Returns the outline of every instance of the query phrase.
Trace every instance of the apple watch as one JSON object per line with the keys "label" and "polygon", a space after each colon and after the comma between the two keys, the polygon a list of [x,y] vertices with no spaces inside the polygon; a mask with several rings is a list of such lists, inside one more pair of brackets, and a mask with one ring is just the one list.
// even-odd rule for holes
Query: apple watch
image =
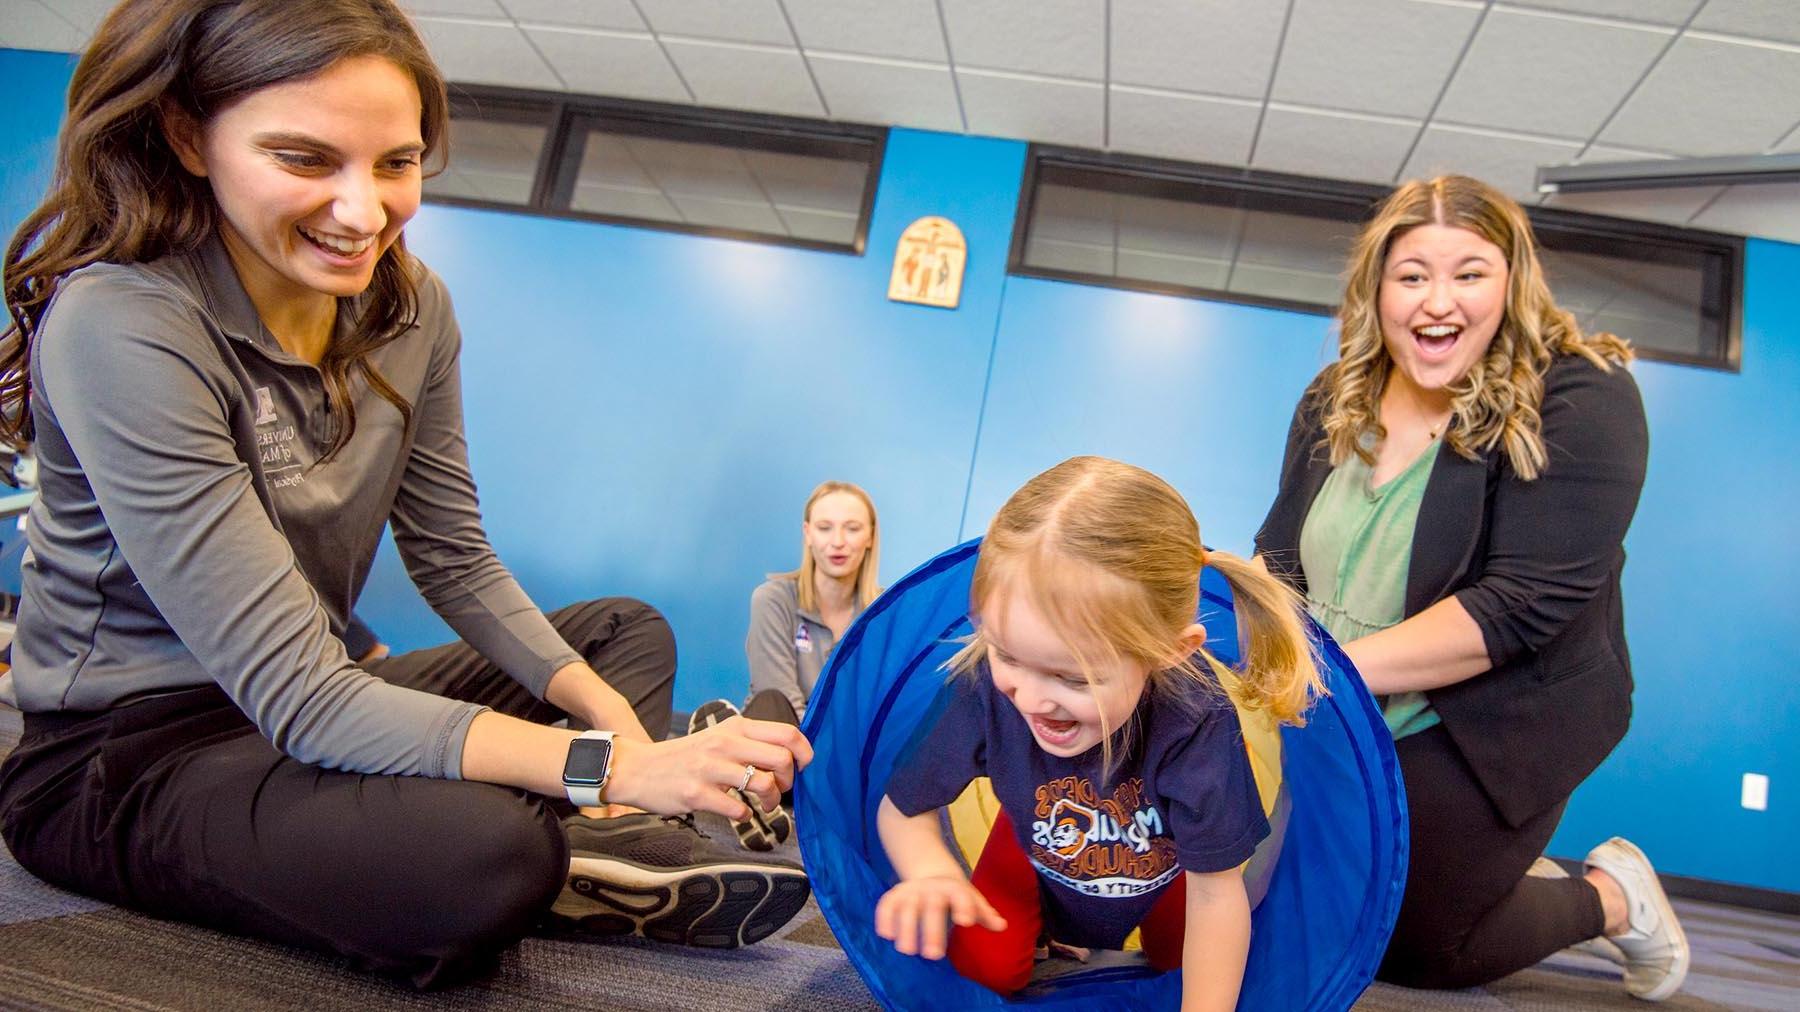
{"label": "apple watch", "polygon": [[590,807],[605,804],[603,796],[612,772],[614,732],[589,729],[571,741],[562,776],[563,785],[569,800],[577,806]]}

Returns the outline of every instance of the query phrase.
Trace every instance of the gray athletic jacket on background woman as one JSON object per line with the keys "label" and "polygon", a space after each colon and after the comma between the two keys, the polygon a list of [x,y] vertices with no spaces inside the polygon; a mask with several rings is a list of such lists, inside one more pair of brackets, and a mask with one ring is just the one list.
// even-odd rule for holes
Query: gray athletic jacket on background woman
{"label": "gray athletic jacket on background woman", "polygon": [[41,492],[29,515],[29,545],[12,671],[0,679],[0,693],[27,711],[95,711],[159,692],[217,683],[279,749],[298,760],[337,769],[457,778],[468,724],[483,707],[385,683],[357,668],[340,641],[352,606],[368,574],[385,521],[423,597],[457,634],[541,698],[552,673],[581,657],[564,642],[496,558],[481,526],[463,431],[459,367],[461,337],[442,281],[421,267],[417,324],[370,356],[370,361],[413,407],[411,423],[352,373],[357,429],[333,460],[319,463],[334,435],[321,371],[282,350],[263,325],[216,237],[194,252],[136,265],[93,264],[64,280],[36,342],[32,365]]}
{"label": "gray athletic jacket on background woman", "polygon": [[[797,583],[793,577],[777,576],[764,581],[752,594],[746,652],[750,675],[750,699],[766,689],[780,692],[792,704],[796,716],[803,717],[811,693],[837,641],[829,627],[817,613],[800,609]],[[859,616],[867,603],[857,601],[853,613]]]}

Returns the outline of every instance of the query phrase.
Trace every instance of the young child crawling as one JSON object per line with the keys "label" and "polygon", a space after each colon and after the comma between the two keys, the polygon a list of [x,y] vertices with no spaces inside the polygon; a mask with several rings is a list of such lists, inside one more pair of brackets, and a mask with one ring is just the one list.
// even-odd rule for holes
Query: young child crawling
{"label": "young child crawling", "polygon": [[[1246,641],[1239,702],[1295,724],[1322,688],[1294,593],[1250,561],[1203,548],[1194,516],[1176,490],[1145,470],[1103,458],[1078,456],[1033,478],[999,510],[981,547],[970,593],[974,634],[949,665],[956,674],[942,709],[927,721],[890,778],[878,815],[880,837],[900,880],[876,905],[876,930],[902,953],[951,959],[960,973],[1006,995],[1028,984],[1041,935],[1078,946],[1116,949],[1139,927],[1146,957],[1157,969],[1183,969],[1183,1009],[1232,1009],[1241,988],[1251,921],[1240,866],[1269,832],[1233,705],[1220,687],[1220,664],[1204,649],[1205,629],[1196,622],[1199,572],[1210,565],[1229,581]],[[1002,808],[971,877],[943,841],[938,812],[981,776],[989,777]]]}

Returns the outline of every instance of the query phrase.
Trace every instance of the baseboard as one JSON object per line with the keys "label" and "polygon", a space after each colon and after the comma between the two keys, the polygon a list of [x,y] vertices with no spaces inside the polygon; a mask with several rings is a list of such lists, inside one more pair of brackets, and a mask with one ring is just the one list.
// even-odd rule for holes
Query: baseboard
{"label": "baseboard", "polygon": [[[1659,878],[1669,896],[1800,917],[1800,893],[1658,872]],[[1573,875],[1580,875],[1582,868],[1582,861],[1562,858],[1552,858]]]}

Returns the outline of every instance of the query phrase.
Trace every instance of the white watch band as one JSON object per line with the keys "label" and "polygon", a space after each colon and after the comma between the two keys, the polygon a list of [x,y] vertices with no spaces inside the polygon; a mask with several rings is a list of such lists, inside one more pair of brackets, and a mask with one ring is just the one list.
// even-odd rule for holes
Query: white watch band
{"label": "white watch band", "polygon": [[[609,751],[605,770],[598,785],[588,786],[572,784],[565,780],[564,787],[569,800],[578,807],[596,807],[606,803],[602,797],[609,781],[616,753]],[[576,740],[587,739],[606,740],[611,746],[615,737],[615,732],[598,730],[587,730],[578,735]]]}

